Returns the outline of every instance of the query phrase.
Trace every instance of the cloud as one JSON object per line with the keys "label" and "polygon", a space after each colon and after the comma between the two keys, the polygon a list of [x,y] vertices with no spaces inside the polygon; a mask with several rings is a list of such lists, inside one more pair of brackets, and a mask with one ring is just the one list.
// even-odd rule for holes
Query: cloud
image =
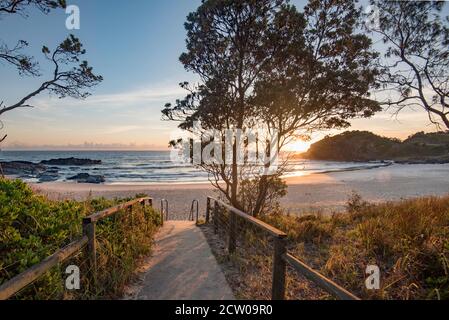
{"label": "cloud", "polygon": [[119,143],[105,143],[85,142],[82,144],[66,144],[62,145],[52,144],[43,144],[39,145],[33,144],[29,144],[21,142],[11,142],[9,143],[5,143],[2,147],[3,151],[14,150],[33,150],[48,151],[52,150],[65,151],[90,150],[125,151],[130,151],[135,150],[140,151],[161,150],[163,151],[168,150],[167,146],[160,145],[154,144],[139,144],[131,143],[127,144]]}
{"label": "cloud", "polygon": [[83,100],[79,100],[71,98],[59,99],[55,97],[48,96],[44,98],[40,97],[33,99],[32,104],[38,106],[43,109],[49,109],[55,107],[59,107],[62,105],[79,106],[83,105],[96,106],[122,106],[148,103],[153,102],[165,101],[182,97],[186,94],[186,91],[178,86],[169,86],[154,85],[143,88],[116,93],[103,94],[93,95]]}

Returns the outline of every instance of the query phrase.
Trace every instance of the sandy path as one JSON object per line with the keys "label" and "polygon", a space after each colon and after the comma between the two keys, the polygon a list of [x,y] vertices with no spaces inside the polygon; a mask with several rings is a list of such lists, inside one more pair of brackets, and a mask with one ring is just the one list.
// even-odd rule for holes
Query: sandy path
{"label": "sandy path", "polygon": [[[327,212],[343,209],[348,198],[354,190],[362,195],[364,199],[375,202],[420,196],[449,194],[449,164],[441,165],[393,165],[388,167],[365,170],[316,174],[301,177],[287,178],[288,194],[282,201],[282,206],[292,213],[316,211]],[[200,202],[200,213],[205,211],[206,195],[214,195],[216,191],[208,184],[164,184],[140,185],[94,185],[56,182],[52,183],[33,184],[33,188],[37,189],[55,199],[68,198],[83,199],[90,195],[95,196],[116,197],[133,196],[137,193],[146,193],[155,199],[155,206],[159,207],[160,198],[166,198],[169,202],[170,212],[184,220],[189,213],[192,200],[197,198]]]}
{"label": "sandy path", "polygon": [[156,236],[155,248],[152,256],[138,271],[142,272],[141,283],[130,289],[134,293],[130,299],[145,300],[227,300],[235,298],[201,230],[193,222],[181,221],[166,221],[163,227]]}

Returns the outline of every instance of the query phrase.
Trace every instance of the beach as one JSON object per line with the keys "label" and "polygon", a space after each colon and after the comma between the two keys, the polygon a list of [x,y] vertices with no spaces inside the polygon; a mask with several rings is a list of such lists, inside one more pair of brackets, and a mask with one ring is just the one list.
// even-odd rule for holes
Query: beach
{"label": "beach", "polygon": [[[352,193],[356,192],[361,195],[363,199],[372,202],[378,202],[433,195],[437,196],[449,194],[449,164],[395,164],[387,167],[315,174],[286,178],[288,186],[288,194],[280,201],[286,212],[293,214],[322,213],[327,214],[344,210],[346,202]],[[47,182],[43,183],[30,183],[34,190],[55,200],[68,199],[82,200],[88,197],[132,197],[140,192],[153,197],[155,207],[160,208],[160,199],[168,199],[170,215],[180,219],[188,217],[192,200],[199,200],[200,213],[204,213],[206,204],[206,197],[217,195],[213,187],[208,183],[166,183],[141,185],[137,184],[91,184],[64,182]]]}

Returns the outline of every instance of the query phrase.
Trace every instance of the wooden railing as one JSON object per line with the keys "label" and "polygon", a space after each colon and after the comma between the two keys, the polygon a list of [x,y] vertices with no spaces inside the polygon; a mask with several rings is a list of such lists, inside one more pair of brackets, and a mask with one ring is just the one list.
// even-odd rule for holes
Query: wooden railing
{"label": "wooden railing", "polygon": [[[217,232],[219,227],[217,216],[219,207],[227,209],[229,213],[228,244],[228,252],[233,253],[236,249],[236,217],[239,217],[250,223],[258,229],[266,233],[274,240],[273,253],[272,281],[271,296],[273,300],[281,300],[285,299],[287,264],[291,266],[294,270],[308,279],[332,295],[336,298],[344,300],[360,300],[359,298],[307,265],[296,257],[287,252],[287,244],[286,240],[287,234],[280,230],[217,199],[208,196],[206,208],[206,223],[210,222],[212,209],[212,218],[215,232]],[[213,208],[210,202],[214,202]]]}
{"label": "wooden railing", "polygon": [[50,256],[46,258],[41,262],[35,265],[6,282],[0,286],[0,300],[6,300],[36,280],[52,268],[83,249],[87,245],[87,253],[91,280],[95,284],[97,279],[96,244],[96,223],[101,220],[114,214],[122,210],[128,209],[132,210],[132,206],[136,204],[140,204],[144,207],[148,201],[149,206],[152,206],[152,198],[145,197],[133,200],[107,209],[93,214],[87,217],[83,218],[82,224],[83,232],[83,236],[79,239],[60,249]]}

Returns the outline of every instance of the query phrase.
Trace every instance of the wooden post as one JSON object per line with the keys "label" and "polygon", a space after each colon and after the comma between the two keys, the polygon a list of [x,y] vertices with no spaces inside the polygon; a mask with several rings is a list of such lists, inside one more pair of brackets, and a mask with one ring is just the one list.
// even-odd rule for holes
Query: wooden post
{"label": "wooden post", "polygon": [[229,210],[229,231],[228,248],[228,252],[230,253],[234,253],[236,248],[236,214],[231,210]]}
{"label": "wooden post", "polygon": [[145,210],[146,208],[146,200],[142,200],[141,204],[142,208],[142,214],[144,218],[145,224],[145,230],[148,231],[148,218]]}
{"label": "wooden post", "polygon": [[150,207],[153,207],[153,199],[151,198],[149,198],[148,201]]}
{"label": "wooden post", "polygon": [[161,201],[161,209],[160,213],[161,219],[161,226],[165,225],[164,224],[164,213],[162,203]]}
{"label": "wooden post", "polygon": [[210,217],[210,199],[211,198],[207,197],[206,213],[205,222],[208,223],[209,223]]}
{"label": "wooden post", "polygon": [[285,238],[281,237],[276,237],[274,243],[273,268],[272,273],[273,271],[272,278],[272,300],[285,300],[285,285],[286,267],[286,263],[283,258],[283,256],[286,252],[286,242]]}
{"label": "wooden post", "polygon": [[97,280],[97,272],[96,249],[96,223],[91,221],[90,218],[83,218],[83,234],[88,237],[87,250],[87,254],[89,263],[91,280],[93,281],[93,284],[96,288]]}
{"label": "wooden post", "polygon": [[[133,206],[129,206],[127,210],[128,210],[128,214],[130,215],[131,225],[131,229],[134,229],[135,222],[134,221],[134,215]],[[134,238],[135,238],[134,234],[135,233],[131,231],[131,241],[134,242]]]}
{"label": "wooden post", "polygon": [[214,233],[217,234],[218,230],[218,204],[215,200],[214,205],[214,212],[213,216],[214,226]]}

